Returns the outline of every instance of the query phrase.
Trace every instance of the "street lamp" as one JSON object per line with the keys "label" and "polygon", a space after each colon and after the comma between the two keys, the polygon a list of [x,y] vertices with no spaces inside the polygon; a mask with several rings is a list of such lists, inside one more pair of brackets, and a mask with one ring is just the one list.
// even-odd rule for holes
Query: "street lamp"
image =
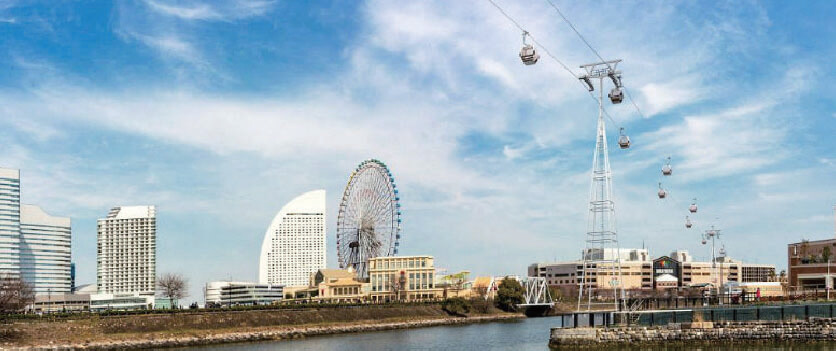
{"label": "street lamp", "polygon": [[[715,244],[715,239],[719,239],[720,235],[720,229],[715,229],[713,225],[712,225],[711,229],[705,231],[702,237],[702,244],[706,244],[709,239],[711,241],[712,271],[712,275],[716,274],[717,270]],[[718,301],[721,306],[722,304],[722,287],[718,285],[717,289],[718,297]],[[718,278],[720,279],[715,279],[713,282],[722,281],[722,277]]]}
{"label": "street lamp", "polygon": [[830,277],[830,257],[828,257],[827,260],[827,274],[824,278],[824,288],[827,292],[827,301],[830,301],[830,289],[833,285],[833,278]]}

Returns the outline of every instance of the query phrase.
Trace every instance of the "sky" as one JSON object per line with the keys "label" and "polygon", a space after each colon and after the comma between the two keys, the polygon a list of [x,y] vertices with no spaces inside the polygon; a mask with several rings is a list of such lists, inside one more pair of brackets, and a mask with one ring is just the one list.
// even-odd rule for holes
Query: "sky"
{"label": "sky", "polygon": [[[96,223],[112,206],[154,204],[158,209],[157,273],[178,272],[190,278],[191,299],[202,301],[201,287],[209,280],[256,280],[259,249],[268,224],[283,205],[309,189],[327,190],[327,267],[337,267],[334,239],[338,205],[350,173],[363,159],[378,158],[390,166],[400,190],[403,224],[401,255],[433,254],[437,267],[481,275],[524,274],[529,263],[578,259],[585,244],[590,177],[598,106],[572,76],[544,53],[536,66],[520,63],[521,32],[487,1],[163,1],[0,1],[0,167],[21,169],[22,202],[41,205],[49,214],[73,218],[73,253],[79,284],[96,282]],[[699,235],[713,225],[720,230],[729,257],[786,268],[786,244],[804,239],[833,238],[836,197],[836,71],[830,61],[836,54],[836,3],[829,1],[621,1],[587,2],[552,0],[605,59],[619,58],[624,83],[642,114],[628,102],[605,106],[612,119],[607,126],[620,247],[647,247],[655,257],[683,248],[700,260],[711,256]],[[495,1],[575,74],[597,58],[546,1]],[[687,208],[695,197],[700,208],[691,230],[684,227]],[[619,126],[629,134],[634,146],[622,151],[615,144]],[[660,167],[671,156],[674,176],[662,178]],[[660,181],[670,194],[664,201],[655,197]]]}

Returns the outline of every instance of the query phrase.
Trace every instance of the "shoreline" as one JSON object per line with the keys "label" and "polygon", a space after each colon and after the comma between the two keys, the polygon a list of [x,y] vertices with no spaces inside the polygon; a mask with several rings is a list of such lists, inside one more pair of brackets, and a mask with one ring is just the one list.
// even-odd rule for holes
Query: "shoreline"
{"label": "shoreline", "polygon": [[52,343],[48,344],[11,346],[8,350],[109,350],[188,347],[248,342],[255,342],[289,340],[316,336],[381,331],[451,325],[460,325],[522,319],[527,317],[519,314],[497,314],[495,315],[482,315],[467,317],[455,317],[433,318],[388,322],[363,321],[356,324],[345,324],[301,326],[265,328],[251,331],[235,331],[223,332],[203,331],[204,335],[196,335],[202,331],[197,331],[180,336],[161,336],[157,338],[148,335],[144,338],[65,344]]}

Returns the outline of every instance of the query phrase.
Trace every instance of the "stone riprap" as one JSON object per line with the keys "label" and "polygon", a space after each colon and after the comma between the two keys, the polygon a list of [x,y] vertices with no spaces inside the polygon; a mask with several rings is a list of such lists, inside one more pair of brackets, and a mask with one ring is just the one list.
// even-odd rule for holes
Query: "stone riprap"
{"label": "stone riprap", "polygon": [[43,345],[0,347],[0,350],[24,350],[28,351],[43,350],[114,350],[137,349],[149,349],[194,346],[243,342],[272,341],[294,339],[320,335],[390,330],[447,325],[466,324],[524,318],[520,315],[503,314],[497,315],[462,317],[453,317],[397,322],[347,324],[343,325],[278,328],[271,330],[217,333],[213,333],[197,336],[187,336],[122,340],[91,342],[80,344],[67,344],[51,343]]}
{"label": "stone riprap", "polygon": [[671,324],[667,326],[651,327],[572,328],[552,328],[549,345],[553,348],[568,347],[575,348],[584,346],[597,347],[609,345],[624,345],[670,343],[712,343],[795,342],[836,341],[836,322],[828,320],[793,322],[755,322],[695,323]]}

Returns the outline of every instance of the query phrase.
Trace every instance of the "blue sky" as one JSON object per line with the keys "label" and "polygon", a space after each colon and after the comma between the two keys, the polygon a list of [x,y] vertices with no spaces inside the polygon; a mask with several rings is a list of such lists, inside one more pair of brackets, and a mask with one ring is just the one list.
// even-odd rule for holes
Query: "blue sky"
{"label": "blue sky", "polygon": [[[183,272],[191,278],[193,299],[202,299],[200,285],[214,279],[257,279],[257,257],[264,231],[283,204],[305,191],[323,187],[328,193],[328,266],[337,266],[333,239],[337,204],[350,171],[365,158],[379,158],[390,166],[401,190],[404,216],[402,254],[433,254],[439,267],[483,274],[522,274],[531,262],[578,258],[585,232],[589,178],[597,107],[569,74],[545,57],[534,67],[519,63],[520,33],[486,1],[355,2],[243,1],[0,1],[0,166],[22,169],[23,202],[41,205],[48,213],[73,217],[73,251],[81,283],[95,283],[95,221],[115,205],[154,204],[159,208],[158,272]],[[699,232],[713,224],[724,230],[726,249],[732,257],[785,267],[787,242],[833,237],[833,206],[836,202],[836,99],[833,92],[836,27],[831,24],[836,7],[831,1],[722,2],[620,1],[597,3],[558,1],[558,5],[605,58],[623,58],[624,82],[645,114],[640,117],[628,103],[606,108],[633,139],[634,147],[626,151],[614,148],[615,125],[609,128],[619,233],[622,247],[648,246],[655,257],[681,247],[704,259],[709,251],[699,244]],[[545,2],[497,1],[569,67],[595,61],[595,57]],[[688,203],[696,196],[701,207],[692,230],[683,228]],[[661,179],[659,169],[667,155],[673,158],[674,177]],[[671,192],[668,200],[654,198],[659,180]]]}

